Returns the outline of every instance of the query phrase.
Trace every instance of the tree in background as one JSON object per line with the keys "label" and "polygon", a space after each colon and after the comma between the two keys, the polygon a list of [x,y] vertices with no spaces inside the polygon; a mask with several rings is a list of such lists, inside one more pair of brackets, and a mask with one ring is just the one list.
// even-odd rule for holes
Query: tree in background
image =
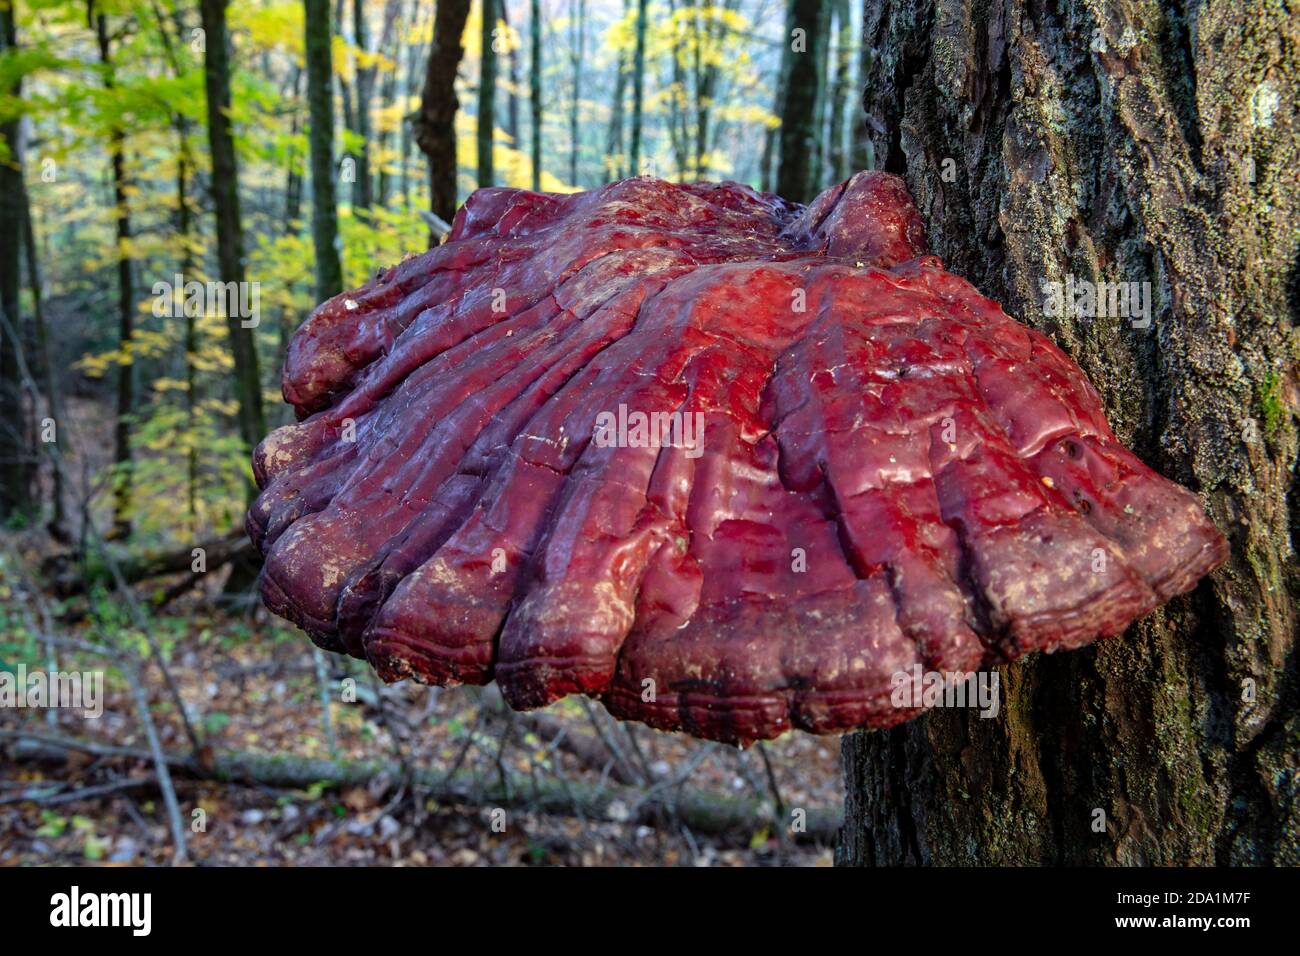
{"label": "tree in background", "polygon": [[637,8],[635,42],[635,51],[633,61],[633,106],[629,154],[629,173],[634,176],[642,174],[642,148],[644,117],[647,10],[647,0],[637,0]]}
{"label": "tree in background", "polygon": [[316,271],[316,298],[322,301],[342,292],[342,275],[338,249],[338,226],[333,154],[334,110],[332,83],[331,32],[328,0],[304,0],[305,16],[305,53],[310,121],[310,147],[313,209],[312,216]]}
{"label": "tree in background", "polygon": [[542,170],[542,122],[543,116],[541,96],[542,56],[540,0],[530,0],[530,32],[531,46],[530,69],[530,110],[532,130],[531,148],[532,190],[540,190]]}
{"label": "tree in background", "polygon": [[[132,492],[131,424],[134,413],[136,366],[130,355],[133,346],[135,307],[130,254],[131,230],[127,197],[123,130],[120,122],[115,122],[110,133],[110,157],[116,222],[119,347],[126,358],[118,366],[113,479],[114,498],[112,538],[126,538],[132,529],[129,516]],[[112,41],[107,18],[103,12],[94,12],[95,26],[104,86],[111,96],[116,83],[112,54]]]}
{"label": "tree in background", "polygon": [[[11,240],[22,233],[22,177],[20,143],[20,116],[16,114],[0,116],[0,133],[10,152],[0,160],[0,235],[6,238],[0,245],[0,416],[0,522],[25,522],[30,519],[33,508],[30,439],[27,429],[21,354],[20,281],[19,243]],[[17,34],[12,7],[4,6],[0,8],[0,57],[6,57],[17,48]],[[20,95],[20,79],[15,77],[10,88],[3,91],[8,98]]]}
{"label": "tree in background", "polygon": [[478,183],[481,188],[494,185],[493,150],[494,146],[497,57],[496,31],[497,27],[496,0],[482,0],[480,44],[481,65],[478,97],[477,134]]}
{"label": "tree in background", "polygon": [[520,148],[520,93],[522,89],[519,52],[522,46],[518,41],[518,33],[511,28],[509,16],[509,4],[504,0],[498,0],[498,10],[502,26],[511,38],[507,59],[508,63],[508,80],[507,113],[505,130],[516,150]]}
{"label": "tree in background", "polygon": [[853,46],[852,27],[849,0],[832,0],[832,11],[834,19],[834,55],[831,59],[833,69],[829,90],[828,129],[827,156],[831,181],[843,181],[850,173],[845,124],[851,85],[851,73]]}
{"label": "tree in background", "polygon": [[[206,39],[205,54],[205,86],[207,94],[209,143],[212,160],[211,192],[216,220],[218,275],[224,284],[243,284],[245,276],[237,162],[230,115],[230,44],[226,22],[227,0],[201,0],[200,6]],[[252,331],[235,309],[227,308],[226,320],[234,362],[235,385],[240,433],[249,453],[267,432],[262,403],[260,367]]]}
{"label": "tree in background", "polygon": [[[354,211],[368,209],[372,203],[372,183],[370,153],[370,116],[372,107],[376,69],[372,61],[374,54],[369,48],[369,39],[364,0],[352,0],[353,36],[358,60],[355,72],[355,98],[353,131],[356,137],[355,156],[356,165],[352,201]],[[394,4],[389,0],[387,17],[392,15]]]}
{"label": "tree in background", "polygon": [[[613,179],[620,179],[630,174],[626,170],[624,102],[626,98],[626,83],[629,64],[629,58],[625,49],[619,48],[617,58],[615,84],[610,107],[610,118],[606,146],[606,174]],[[624,16],[626,20],[630,5],[630,0],[624,0]]]}
{"label": "tree in background", "polygon": [[824,102],[826,52],[828,44],[830,0],[788,0],[786,41],[791,51],[781,115],[780,158],[776,190],[783,198],[798,202],[809,202],[822,187],[818,160],[821,128],[821,108]]}
{"label": "tree in background", "polygon": [[571,35],[570,59],[572,72],[572,97],[570,107],[570,136],[569,181],[575,187],[579,185],[578,170],[580,150],[580,118],[582,83],[582,66],[586,44],[586,0],[572,0]]}
{"label": "tree in background", "polygon": [[449,224],[454,217],[458,202],[455,118],[459,105],[455,89],[456,73],[464,53],[462,37],[470,8],[470,0],[441,0],[436,7],[433,36],[429,51],[419,112],[413,120],[417,145],[426,154],[429,170],[431,212]]}

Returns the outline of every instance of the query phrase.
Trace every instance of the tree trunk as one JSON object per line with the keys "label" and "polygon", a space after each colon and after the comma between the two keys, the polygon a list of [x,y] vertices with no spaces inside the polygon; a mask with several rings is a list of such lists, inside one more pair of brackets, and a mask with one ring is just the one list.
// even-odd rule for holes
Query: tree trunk
{"label": "tree trunk", "polygon": [[[243,283],[245,278],[242,247],[242,230],[238,184],[238,170],[230,116],[230,47],[226,24],[226,0],[202,0],[201,8],[203,27],[206,35],[205,70],[209,140],[212,162],[211,189],[215,213],[219,278],[224,283]],[[233,314],[226,317],[235,370],[235,389],[239,410],[240,434],[250,453],[266,432],[262,401],[260,373],[253,329],[245,326],[243,317]]]}
{"label": "tree trunk", "polygon": [[[521,147],[520,138],[519,92],[522,88],[519,58],[520,43],[512,41],[508,55],[508,67],[509,89],[507,99],[506,132],[510,138],[512,147],[517,150]],[[498,9],[501,22],[509,30],[510,24],[507,0],[499,0]],[[518,32],[514,31],[513,36],[518,37]]]}
{"label": "tree trunk", "polygon": [[808,202],[814,197],[820,184],[816,159],[825,76],[829,0],[790,0],[787,13],[786,43],[790,44],[789,68],[785,75],[786,88],[782,107],[779,166],[776,191],[786,199],[798,202]]}
{"label": "tree trunk", "polygon": [[[131,234],[125,181],[124,132],[115,124],[110,135],[109,151],[113,185],[115,230],[117,249],[117,279],[119,326],[119,349],[130,352],[134,329],[135,308],[131,266],[128,250]],[[134,409],[135,365],[132,360],[119,364],[117,380],[117,397],[114,438],[113,523],[111,538],[126,538],[130,535],[131,479],[130,425]],[[101,13],[96,16],[96,33],[106,89],[113,90],[115,83],[107,18]]]}
{"label": "tree trunk", "polygon": [[586,25],[586,7],[585,0],[573,0],[574,15],[573,19],[570,51],[573,91],[570,107],[570,150],[569,181],[571,186],[578,187],[578,170],[580,147],[580,127],[579,123],[581,96],[581,71],[585,45]]}
{"label": "tree trunk", "polygon": [[64,501],[65,490],[63,469],[59,466],[57,450],[57,429],[65,423],[61,389],[56,375],[50,347],[48,327],[43,310],[44,291],[31,212],[30,195],[24,184],[21,194],[23,249],[28,287],[32,298],[33,327],[40,386],[44,393],[49,417],[55,422],[55,443],[48,446],[52,465],[50,472],[50,491],[52,510],[46,528],[55,540],[66,543],[70,538]]}
{"label": "tree trunk", "polygon": [[[1229,563],[1197,588],[1116,637],[1081,651],[1034,657],[1003,668],[1003,710],[996,721],[943,710],[889,732],[856,734],[844,739],[848,804],[840,862],[852,864],[1300,864],[1300,807],[1294,786],[1300,739],[1295,646],[1300,575],[1294,546],[1300,499],[1294,476],[1297,452],[1296,320],[1300,305],[1297,103],[1300,93],[1300,22],[1278,5],[1254,2],[1185,8],[1106,0],[1027,6],[1019,0],[973,5],[943,0],[868,0],[864,42],[877,51],[864,87],[875,156],[884,168],[904,174],[927,222],[932,250],[1017,318],[1046,332],[1079,362],[1103,396],[1114,430],[1147,462],[1200,494],[1233,547]],[[1044,283],[1067,279],[1151,282],[1150,327],[1115,318],[1044,318]]]}
{"label": "tree trunk", "polygon": [[[769,127],[765,130],[760,179],[761,189],[765,192],[772,192],[775,188],[781,140],[781,126]],[[786,80],[794,54],[792,49],[793,43],[787,19],[787,30],[782,42],[779,72],[773,79],[774,96],[773,101],[773,114],[778,120],[785,115],[785,100],[788,87]]]}
{"label": "tree trunk", "polygon": [[673,34],[670,46],[670,95],[667,122],[671,150],[673,154],[675,170],[674,179],[680,181],[686,177],[689,160],[689,133],[686,126],[685,105],[685,72],[681,54],[683,45],[681,18],[677,17],[677,0],[669,0],[670,19],[673,25]]}
{"label": "tree trunk", "polygon": [[[370,114],[376,71],[373,65],[362,65],[359,57],[356,71],[354,129],[359,140],[352,196],[353,210],[368,210],[372,203],[372,179],[370,169]],[[352,0],[354,41],[359,55],[368,53],[369,38],[363,0]]]}
{"label": "tree trunk", "polygon": [[[409,210],[411,206],[411,193],[409,183],[409,160],[414,114],[403,115],[400,127],[399,144],[400,163],[399,186],[405,208]],[[419,44],[411,43],[406,46],[407,64],[405,79],[401,92],[401,102],[406,105],[412,92],[416,87],[416,82],[419,66]],[[412,13],[416,26],[422,30],[423,26],[422,2],[415,0]]]}
{"label": "tree trunk", "polygon": [[[400,41],[406,25],[404,6],[395,0],[388,0],[384,11],[383,28],[377,50],[392,58],[392,69],[386,70],[380,93],[381,108],[386,108],[395,101],[401,67]],[[387,155],[391,138],[391,130],[386,123],[378,137],[378,168],[374,197],[380,207],[386,207],[391,187],[391,177],[388,171],[391,164]]]}
{"label": "tree trunk", "polygon": [[305,0],[305,54],[310,124],[309,139],[312,187],[312,219],[317,301],[323,301],[342,291],[341,267],[337,245],[338,239],[337,204],[333,152],[334,128],[330,16],[328,0]]}
{"label": "tree trunk", "polygon": [[829,140],[827,153],[832,182],[841,182],[849,176],[845,131],[845,116],[850,95],[850,76],[852,60],[852,29],[849,0],[833,0],[832,10],[835,21],[834,37],[835,45],[834,67],[829,96]]}
{"label": "tree trunk", "polygon": [[[854,112],[854,119],[852,123],[852,139],[850,165],[850,171],[876,169],[874,154],[871,144],[868,116],[864,109],[859,109]],[[874,53],[869,44],[860,41],[859,46],[858,79],[863,82],[869,76],[874,58]]]}
{"label": "tree trunk", "polygon": [[482,0],[481,8],[480,59],[480,77],[476,125],[477,142],[478,182],[480,187],[494,186],[494,150],[497,56],[494,38],[496,23],[496,0]]}
{"label": "tree trunk", "polygon": [[[0,247],[0,521],[27,520],[33,511],[32,480],[21,367],[20,274],[19,244],[8,239],[21,233],[23,182],[21,165],[0,162],[0,235],[7,237]],[[0,9],[0,53],[6,53],[17,45],[12,6]],[[19,153],[20,119],[15,116],[0,126],[0,137],[17,157]],[[15,97],[19,92],[19,80],[3,91]]]}
{"label": "tree trunk", "polygon": [[642,174],[641,161],[643,126],[647,13],[647,0],[637,0],[637,13],[635,47],[633,63],[633,107],[629,156],[629,173],[634,176]]}
{"label": "tree trunk", "polygon": [[530,21],[531,54],[530,61],[530,108],[532,132],[531,149],[532,187],[534,191],[540,190],[542,166],[542,137],[541,70],[542,58],[540,0],[531,0]]}
{"label": "tree trunk", "polygon": [[[197,370],[195,359],[198,353],[196,320],[189,310],[182,310],[185,315],[184,333],[186,396],[186,419],[190,434],[187,452],[187,514],[191,534],[197,536],[199,523],[198,514],[199,464],[197,435],[198,415]],[[191,239],[191,220],[188,193],[188,152],[183,125],[178,131],[179,140],[177,179],[177,235],[181,245],[181,275],[189,275],[192,268]]]}
{"label": "tree trunk", "polygon": [[[625,51],[620,50],[617,58],[615,81],[611,102],[610,123],[608,129],[605,165],[606,181],[624,179],[624,106],[628,65],[628,58]],[[624,0],[624,17],[630,9],[630,0]]]}
{"label": "tree trunk", "polygon": [[[303,177],[303,160],[292,140],[288,149],[285,194],[285,220],[283,224],[286,235],[296,233],[299,228],[296,224],[301,216],[301,208]],[[300,130],[301,109],[299,101],[303,72],[301,67],[295,67],[292,85],[292,96],[294,105],[291,115],[291,137],[296,137]]]}
{"label": "tree trunk", "polygon": [[[440,0],[436,7],[434,31],[428,59],[420,109],[414,121],[416,143],[428,159],[431,191],[431,211],[449,224],[454,216],[458,200],[455,116],[459,106],[454,87],[456,74],[464,52],[461,40],[470,7],[470,0]],[[431,245],[438,240],[431,235]]]}
{"label": "tree trunk", "polygon": [[[196,357],[198,349],[196,321],[189,311],[182,309],[184,316],[184,363],[186,387],[186,419],[188,431],[186,455],[187,482],[186,487],[187,518],[191,535],[198,537],[198,517],[199,462],[197,436],[197,410],[198,406]],[[177,138],[177,155],[176,192],[177,208],[176,233],[181,252],[179,266],[182,277],[190,275],[193,265],[193,253],[189,191],[189,172],[193,164],[189,142],[189,121],[183,113],[176,112],[171,119]],[[153,9],[161,41],[173,74],[179,81],[184,73],[177,54],[171,31],[160,7],[155,4]],[[172,27],[176,32],[177,42],[184,42],[184,28],[179,11],[173,11]],[[61,479],[61,469],[55,468],[56,481]]]}

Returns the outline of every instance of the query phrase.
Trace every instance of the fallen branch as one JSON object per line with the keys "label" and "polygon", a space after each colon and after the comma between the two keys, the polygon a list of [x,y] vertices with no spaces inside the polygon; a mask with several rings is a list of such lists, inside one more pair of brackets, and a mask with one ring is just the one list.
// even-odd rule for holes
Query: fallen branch
{"label": "fallen branch", "polygon": [[[677,820],[695,832],[747,841],[754,833],[773,825],[770,808],[763,802],[694,791],[671,795],[663,789],[589,785],[571,781],[564,784],[508,772],[506,781],[474,781],[468,773],[458,771],[449,776],[426,768],[411,768],[411,779],[431,798],[443,804],[514,809],[556,816],[569,816],[662,827]],[[170,767],[193,778],[254,784],[287,789],[303,789],[323,783],[332,787],[362,786],[381,773],[398,780],[403,769],[393,761],[350,761],[237,752],[213,756],[202,764],[184,755],[167,755]],[[22,731],[0,731],[0,739],[15,740],[13,758],[31,760],[57,759],[69,750],[149,760],[150,752]],[[841,820],[840,809],[808,807],[804,831],[788,834],[794,842],[830,845],[836,840]]]}
{"label": "fallen branch", "polygon": [[[244,533],[240,532],[170,552],[131,556],[116,560],[121,581],[132,585],[155,578],[184,572],[195,578],[202,577],[192,570],[195,546],[204,550],[205,574],[241,557],[254,555],[254,548]],[[99,583],[111,587],[115,576],[110,563],[87,562],[84,569],[69,560],[69,555],[59,554],[45,559],[41,565],[42,578],[50,582],[54,591],[64,597],[82,594]],[[187,580],[186,586],[192,586],[194,580]]]}
{"label": "fallen branch", "polygon": [[482,690],[483,703],[492,714],[499,717],[513,717],[524,730],[535,735],[544,743],[555,744],[587,768],[607,775],[618,783],[632,785],[639,783],[634,774],[630,773],[605,741],[591,735],[573,733],[557,718],[541,712],[516,712],[508,708],[494,684]]}

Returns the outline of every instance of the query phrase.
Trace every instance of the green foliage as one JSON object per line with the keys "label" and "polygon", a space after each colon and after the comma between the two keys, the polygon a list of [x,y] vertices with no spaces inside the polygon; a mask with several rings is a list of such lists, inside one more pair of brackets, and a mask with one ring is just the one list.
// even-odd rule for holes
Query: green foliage
{"label": "green foliage", "polygon": [[[28,0],[17,6],[18,47],[0,55],[0,90],[22,80],[21,97],[0,95],[0,122],[21,114],[30,132],[24,162],[51,327],[69,386],[111,407],[118,375],[128,372],[137,386],[130,424],[132,462],[99,476],[101,489],[130,480],[133,545],[153,546],[229,531],[240,523],[251,478],[247,450],[238,438],[235,378],[225,319],[214,311],[187,319],[156,314],[157,286],[184,270],[184,280],[208,281],[216,272],[203,41],[193,0],[97,0],[92,11],[106,19],[107,57],[84,0]],[[270,424],[289,420],[275,385],[287,341],[315,306],[302,0],[251,0],[229,6],[232,105],[247,278],[261,289],[261,322],[255,334]],[[737,176],[758,184],[752,142],[777,122],[771,111],[781,32],[752,0],[725,0],[704,5],[650,3],[646,80],[645,149],[658,176]],[[356,44],[350,14],[332,38],[332,60],[338,85],[335,157],[366,151],[375,180],[371,207],[353,211],[349,183],[339,183],[339,245],[346,287],[362,286],[380,269],[426,248],[427,227],[416,211],[428,205],[427,168],[404,121],[419,107],[421,69],[432,27],[433,3],[396,4],[397,22],[383,22],[390,4],[369,4],[369,45]],[[631,83],[623,83],[621,106],[613,93],[631,69],[636,3],[587,7],[579,89],[568,47],[576,33],[567,17],[550,17],[542,28],[543,189],[561,192],[594,185],[627,163],[612,144],[630,121]],[[494,177],[502,185],[529,187],[534,177],[528,104],[532,36],[525,10],[510,7],[510,23],[498,23],[500,71],[493,146]],[[458,74],[457,161],[462,196],[476,187],[474,95],[481,58],[480,4],[474,4],[462,38],[466,53]],[[116,301],[118,263],[130,260],[137,312],[129,341],[119,341]],[[358,108],[358,79],[373,69],[367,140],[344,120]],[[113,196],[110,155],[122,152],[125,201],[119,210]],[[699,160],[688,142],[697,121],[706,129],[708,146]],[[578,184],[557,177],[575,148],[580,157]],[[72,439],[84,444],[112,424],[95,421]],[[115,223],[121,213],[131,222],[131,238],[118,242]],[[579,143],[569,143],[571,107],[580,114]],[[511,114],[521,117],[518,129],[504,129]],[[0,162],[13,153],[0,141]]]}

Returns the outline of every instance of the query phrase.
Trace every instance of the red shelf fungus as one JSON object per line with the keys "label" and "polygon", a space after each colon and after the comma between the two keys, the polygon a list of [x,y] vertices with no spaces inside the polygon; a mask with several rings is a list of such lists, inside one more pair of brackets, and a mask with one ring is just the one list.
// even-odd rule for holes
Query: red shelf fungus
{"label": "red shelf fungus", "polygon": [[893,725],[919,712],[890,702],[896,673],[969,671],[1034,651],[1078,647],[1122,629],[1223,562],[1227,547],[1193,495],[1151,471],[1114,438],[1092,385],[1063,352],[925,254],[922,223],[899,178],[863,172],[802,208],[732,183],[679,186],[643,177],[568,196],[498,188],[477,191],[459,212],[449,241],[320,306],[292,339],[282,384],[301,421],[270,434],[255,454],[259,497],[247,525],[266,558],[262,589],[268,607],[307,630],[321,647],[368,659],[384,679],[498,684],[513,707],[534,708],[576,692],[598,697],[615,716],[714,739],[747,743],[796,727],[819,733]]}

